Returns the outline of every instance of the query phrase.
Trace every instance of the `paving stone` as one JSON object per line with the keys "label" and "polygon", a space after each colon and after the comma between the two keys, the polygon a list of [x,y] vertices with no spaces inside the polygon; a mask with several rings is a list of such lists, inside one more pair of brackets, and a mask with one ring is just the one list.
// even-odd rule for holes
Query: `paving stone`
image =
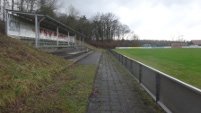
{"label": "paving stone", "polygon": [[114,93],[110,93],[110,98],[118,98],[118,93],[115,91],[112,92]]}
{"label": "paving stone", "polygon": [[100,109],[100,110],[105,111],[111,111],[110,105],[102,105]]}
{"label": "paving stone", "polygon": [[101,104],[92,102],[89,104],[89,108],[87,109],[90,109],[92,111],[99,110],[100,106],[100,105]]}
{"label": "paving stone", "polygon": [[93,110],[89,109],[88,112],[89,113],[102,113],[98,110]]}
{"label": "paving stone", "polygon": [[112,103],[116,103],[115,104],[120,102],[118,98],[110,98],[110,102]]}
{"label": "paving stone", "polygon": [[102,97],[100,98],[102,102],[107,102],[111,100],[107,97]]}
{"label": "paving stone", "polygon": [[137,112],[133,109],[123,109],[123,113],[140,113],[138,110]]}
{"label": "paving stone", "polygon": [[101,111],[101,113],[111,113],[111,111]]}
{"label": "paving stone", "polygon": [[121,111],[122,110],[120,105],[111,105],[111,110],[114,111]]}

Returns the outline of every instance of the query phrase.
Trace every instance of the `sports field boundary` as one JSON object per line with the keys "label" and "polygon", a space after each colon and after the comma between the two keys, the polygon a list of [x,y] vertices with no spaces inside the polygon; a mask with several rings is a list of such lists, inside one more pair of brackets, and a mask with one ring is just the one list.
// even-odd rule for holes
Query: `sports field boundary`
{"label": "sports field boundary", "polygon": [[[175,47],[169,46],[164,46],[162,47],[117,47],[114,49],[162,49],[173,48]],[[178,47],[181,48],[201,48],[201,46],[180,46],[182,47]]]}
{"label": "sports field boundary", "polygon": [[201,111],[200,104],[201,106],[201,90],[179,80],[166,74],[159,71],[142,63],[132,59],[128,57],[114,51],[110,50],[110,53],[128,70],[139,83],[151,96],[166,112],[171,113],[171,112],[176,113],[187,113],[191,112],[196,113],[200,113]]}

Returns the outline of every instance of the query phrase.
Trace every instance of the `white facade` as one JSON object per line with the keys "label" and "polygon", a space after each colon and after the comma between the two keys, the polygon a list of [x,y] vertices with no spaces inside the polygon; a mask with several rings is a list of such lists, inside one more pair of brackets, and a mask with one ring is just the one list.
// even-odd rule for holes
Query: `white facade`
{"label": "white facade", "polygon": [[[14,17],[11,15],[9,15],[7,19],[7,35],[21,37],[31,38],[35,38],[35,26],[31,24],[20,21],[18,18]],[[43,28],[40,28],[39,33],[39,39],[43,39],[59,41],[70,42],[75,43],[75,37],[73,36],[68,36],[61,33],[58,34],[58,38],[57,35],[57,31],[54,31]]]}

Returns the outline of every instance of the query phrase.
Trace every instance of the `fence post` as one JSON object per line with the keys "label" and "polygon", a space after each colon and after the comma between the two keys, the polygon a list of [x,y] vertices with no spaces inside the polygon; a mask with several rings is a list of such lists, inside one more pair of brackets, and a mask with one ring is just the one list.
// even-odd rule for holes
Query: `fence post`
{"label": "fence post", "polygon": [[120,54],[118,54],[118,60],[120,63]]}
{"label": "fence post", "polygon": [[130,59],[130,71],[132,75],[133,73],[133,61],[134,60]]}
{"label": "fence post", "polygon": [[127,58],[125,57],[124,56],[125,60],[125,66],[127,69]]}
{"label": "fence post", "polygon": [[139,68],[139,83],[141,83],[142,73],[142,65],[140,63]]}
{"label": "fence post", "polygon": [[156,74],[156,103],[159,101],[160,97],[160,76],[157,72]]}
{"label": "fence post", "polygon": [[125,67],[125,58],[122,54],[123,64]]}
{"label": "fence post", "polygon": [[121,55],[121,63],[123,66],[123,55]]}

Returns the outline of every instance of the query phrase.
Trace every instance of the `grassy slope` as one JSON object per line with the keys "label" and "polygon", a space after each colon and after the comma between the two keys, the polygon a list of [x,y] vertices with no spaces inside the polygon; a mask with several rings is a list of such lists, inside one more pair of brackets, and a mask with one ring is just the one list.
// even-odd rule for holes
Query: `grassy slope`
{"label": "grassy slope", "polygon": [[[52,110],[56,112],[58,110],[64,112],[72,112],[77,109],[81,107],[81,111],[83,112],[85,108],[82,106],[86,106],[89,93],[91,92],[93,82],[85,82],[88,81],[93,81],[93,77],[95,73],[96,66],[84,65],[66,69],[74,62],[70,62],[62,58],[38,51],[37,49],[30,47],[23,43],[15,39],[12,39],[1,34],[0,35],[0,112],[25,112],[29,111],[38,112],[48,112],[48,110]],[[91,71],[83,73],[77,73],[77,71],[83,71],[87,69],[90,67]],[[84,92],[79,89],[86,85],[86,89]],[[77,102],[76,97],[81,99],[80,103]],[[89,75],[84,78],[83,77],[84,74]],[[72,91],[72,94],[67,91]],[[80,86],[81,83],[84,86]],[[77,92],[73,90],[79,91]],[[55,97],[52,99],[50,98]]]}
{"label": "grassy slope", "polygon": [[82,43],[82,44],[81,43],[78,39],[77,41],[80,45],[83,45],[83,46],[88,48],[92,50],[103,51],[101,48],[97,48],[87,43],[83,42]]}
{"label": "grassy slope", "polygon": [[201,77],[201,72],[200,68],[201,64],[201,49],[132,49],[128,50],[115,50],[122,53],[127,56],[128,56],[141,62],[151,66],[159,70],[172,76],[190,84],[195,86],[199,88],[201,88],[201,83],[200,85]]}
{"label": "grassy slope", "polygon": [[[41,89],[37,94],[37,95],[33,94],[26,97],[26,106],[20,106],[17,108],[22,108],[21,112],[27,113],[25,112],[48,113],[81,113],[85,112],[88,100],[88,97],[91,92],[93,84],[93,80],[96,68],[96,66],[92,65],[75,65],[71,67],[71,68],[60,73],[60,77],[55,78],[54,82],[49,85],[46,87]],[[18,111],[17,109],[13,111]]]}

